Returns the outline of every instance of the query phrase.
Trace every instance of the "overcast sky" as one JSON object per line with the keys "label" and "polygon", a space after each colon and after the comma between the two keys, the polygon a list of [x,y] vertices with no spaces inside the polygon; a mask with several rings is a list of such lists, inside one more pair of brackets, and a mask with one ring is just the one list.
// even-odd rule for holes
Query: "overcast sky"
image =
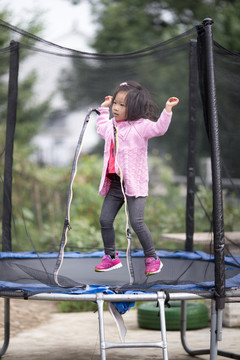
{"label": "overcast sky", "polygon": [[[23,29],[26,29],[28,21],[33,18],[33,14],[40,10],[41,14],[40,19],[44,26],[44,31],[39,36],[47,40],[63,46],[69,47],[84,51],[92,51],[88,45],[90,42],[95,30],[95,25],[91,15],[90,8],[87,0],[83,0],[79,5],[72,5],[70,0],[42,0],[38,1],[32,0],[0,0],[0,6],[3,8],[7,7],[12,12],[10,23]],[[79,42],[76,42],[76,36],[73,40],[68,34],[76,32],[79,36]]]}
{"label": "overcast sky", "polygon": [[[25,30],[29,21],[38,10],[42,13],[40,17],[41,22],[44,26],[44,30],[38,36],[47,40],[63,46],[83,51],[93,51],[88,44],[89,44],[94,34],[95,27],[87,0],[82,0],[79,5],[71,5],[71,2],[67,0],[0,0],[1,9],[7,7],[11,13],[11,18],[9,22],[13,25]],[[51,68],[47,81],[48,85],[47,90],[44,82],[41,77],[46,77],[44,66],[37,66],[35,59],[31,58],[25,66],[28,71],[33,67],[38,70],[38,81],[35,85],[39,99],[48,97],[51,92],[56,86],[56,80],[61,69],[65,64],[64,60],[56,64],[55,68]],[[67,128],[69,134],[66,133],[64,146],[62,147],[66,153],[62,155],[64,161],[69,157],[72,159],[83,119],[87,110],[82,108],[82,111],[69,114],[67,121],[68,125],[71,123]],[[88,127],[86,138],[82,148],[84,152],[96,144],[98,138],[96,134],[95,121],[91,121]],[[45,143],[49,138],[44,132],[40,137],[39,143],[43,151],[47,152],[49,159],[49,149]],[[62,100],[55,96],[51,102],[52,108],[62,108]],[[59,151],[58,150],[54,144],[55,151]],[[69,128],[73,132],[71,135]],[[23,72],[24,74],[24,67],[22,67]],[[43,75],[40,71],[43,70]],[[51,141],[50,146],[53,146]],[[41,61],[44,65],[43,59]]]}

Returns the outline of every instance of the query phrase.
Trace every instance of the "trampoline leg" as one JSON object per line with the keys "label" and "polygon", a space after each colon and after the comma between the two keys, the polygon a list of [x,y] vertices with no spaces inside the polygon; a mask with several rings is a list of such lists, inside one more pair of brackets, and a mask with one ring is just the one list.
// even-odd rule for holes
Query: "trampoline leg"
{"label": "trampoline leg", "polygon": [[[214,310],[216,313],[216,339],[215,341],[222,341],[222,324],[223,310],[218,310],[217,313],[215,309],[215,305],[214,307]],[[223,356],[223,357],[227,357],[232,359],[236,359],[240,360],[240,354],[232,353],[227,351],[221,350],[217,350],[217,354]],[[215,359],[214,357],[213,359]]]}
{"label": "trampoline leg", "polygon": [[4,342],[2,347],[0,351],[0,357],[2,357],[5,353],[7,350],[9,344],[10,332],[10,300],[9,298],[5,298],[4,301]]}
{"label": "trampoline leg", "polygon": [[186,300],[182,300],[181,303],[181,342],[184,349],[190,356],[194,356],[198,355],[209,354],[211,350],[207,349],[195,350],[191,350],[188,346],[186,340],[187,321],[187,302]]}
{"label": "trampoline leg", "polygon": [[181,312],[181,339],[182,345],[185,351],[191,356],[195,356],[199,355],[210,354],[210,360],[216,360],[218,355],[229,358],[234,359],[240,360],[240,354],[233,353],[222,350],[218,350],[218,341],[222,341],[222,311],[217,313],[215,306],[215,302],[216,301],[212,300],[211,309],[211,328],[210,345],[210,349],[195,350],[191,350],[188,346],[186,340],[186,333],[187,323],[186,318],[187,314],[186,307],[186,301],[182,299]]}
{"label": "trampoline leg", "polygon": [[103,312],[104,301],[101,297],[101,294],[97,294],[97,299],[98,313],[99,327],[100,345],[100,350],[101,360],[106,360],[106,353],[105,342],[104,323],[104,310]]}
{"label": "trampoline leg", "polygon": [[210,354],[210,360],[215,360],[217,359],[218,351],[218,341],[221,340],[221,313],[217,319],[217,314],[215,306],[215,302],[216,301],[212,300],[211,309],[211,326],[210,345],[210,349],[195,350],[191,350],[188,346],[186,342],[186,334],[187,324],[186,317],[187,319],[186,301],[184,300],[182,301],[181,310],[181,341],[184,349],[189,355],[193,356],[206,354]]}
{"label": "trampoline leg", "polygon": [[210,360],[214,360],[217,359],[217,314],[215,306],[215,302],[216,301],[212,300],[211,305],[211,333],[210,352]]}
{"label": "trampoline leg", "polygon": [[166,328],[165,309],[165,299],[162,297],[158,297],[158,303],[160,311],[160,318],[161,330],[162,344],[163,358],[164,360],[168,360],[168,356],[167,341]]}
{"label": "trampoline leg", "polygon": [[212,309],[211,330],[211,339],[210,356],[210,360],[214,360],[217,359],[217,355],[220,354],[224,356],[229,357],[235,358],[235,354],[233,354],[226,352],[222,351],[218,351],[218,341],[222,341],[222,322],[223,310],[218,309],[217,311],[216,309],[216,305],[215,301],[212,300]]}
{"label": "trampoline leg", "polygon": [[217,311],[215,306],[216,302],[212,300],[212,316],[213,318],[211,324],[211,345],[210,360],[214,360],[217,359],[217,355],[233,359],[240,359],[240,354],[233,353],[226,351],[222,350],[218,350],[218,341],[222,341],[222,324],[223,310],[218,309]]}

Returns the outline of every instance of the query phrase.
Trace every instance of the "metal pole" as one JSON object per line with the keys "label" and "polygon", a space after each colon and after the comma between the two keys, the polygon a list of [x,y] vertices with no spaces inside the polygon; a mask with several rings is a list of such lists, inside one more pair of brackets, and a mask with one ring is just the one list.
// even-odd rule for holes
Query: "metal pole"
{"label": "metal pole", "polygon": [[104,323],[104,310],[103,312],[104,301],[101,293],[97,294],[96,293],[97,299],[98,312],[99,328],[100,344],[100,348],[101,360],[106,360],[106,351],[105,342]]}
{"label": "metal pole", "polygon": [[19,54],[19,43],[11,40],[10,47],[10,54],[9,77],[8,100],[7,120],[6,131],[5,157],[4,170],[3,204],[2,225],[2,251],[11,251],[12,249],[11,223],[12,217],[12,178],[13,156],[14,140],[15,130],[17,111],[18,87]]}
{"label": "metal pole", "polygon": [[0,358],[4,355],[7,350],[9,344],[10,334],[10,300],[11,299],[8,298],[4,299],[4,340],[2,348],[0,350]]}
{"label": "metal pole", "polygon": [[211,302],[211,327],[210,346],[210,360],[216,360],[217,358],[218,351],[217,332],[217,314],[216,309],[215,302],[213,299]]}
{"label": "metal pole", "polygon": [[189,73],[189,125],[188,148],[187,178],[187,188],[186,211],[186,236],[185,251],[193,251],[194,220],[195,180],[195,163],[196,141],[196,118],[197,96],[197,44],[196,40],[190,40],[190,44],[189,65],[190,68]]}
{"label": "metal pole", "polygon": [[198,50],[202,68],[202,72],[200,81],[202,82],[202,96],[204,100],[204,110],[209,132],[209,137],[211,149],[212,181],[213,211],[214,252],[215,258],[215,282],[216,304],[216,309],[224,309],[225,293],[225,275],[224,252],[224,233],[223,210],[222,189],[221,166],[220,152],[219,135],[218,120],[216,96],[213,51],[213,44],[212,27],[213,21],[210,19],[205,19],[202,26],[198,26]]}
{"label": "metal pole", "polygon": [[160,293],[158,293],[158,302],[160,313],[160,322],[161,328],[162,344],[163,358],[164,360],[168,360],[167,340],[166,329],[165,309],[165,298],[161,296],[163,295]]}

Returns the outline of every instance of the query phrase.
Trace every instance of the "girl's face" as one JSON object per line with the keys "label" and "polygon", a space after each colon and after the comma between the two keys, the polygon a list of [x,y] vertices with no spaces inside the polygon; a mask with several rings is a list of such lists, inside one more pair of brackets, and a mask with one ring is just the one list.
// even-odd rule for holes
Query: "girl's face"
{"label": "girl's face", "polygon": [[127,92],[125,91],[122,91],[118,92],[112,105],[112,112],[114,117],[116,121],[121,121],[126,120],[127,116],[126,98]]}

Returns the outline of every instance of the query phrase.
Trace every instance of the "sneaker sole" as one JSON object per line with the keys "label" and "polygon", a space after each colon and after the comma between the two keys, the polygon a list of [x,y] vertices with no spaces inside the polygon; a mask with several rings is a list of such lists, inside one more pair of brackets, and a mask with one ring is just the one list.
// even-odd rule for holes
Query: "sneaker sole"
{"label": "sneaker sole", "polygon": [[105,269],[96,269],[95,267],[95,271],[98,272],[106,272],[121,268],[122,266],[122,264],[120,263],[112,267]]}
{"label": "sneaker sole", "polygon": [[159,273],[162,269],[163,267],[163,265],[162,261],[158,270],[154,272],[149,272],[144,275],[149,276]]}

